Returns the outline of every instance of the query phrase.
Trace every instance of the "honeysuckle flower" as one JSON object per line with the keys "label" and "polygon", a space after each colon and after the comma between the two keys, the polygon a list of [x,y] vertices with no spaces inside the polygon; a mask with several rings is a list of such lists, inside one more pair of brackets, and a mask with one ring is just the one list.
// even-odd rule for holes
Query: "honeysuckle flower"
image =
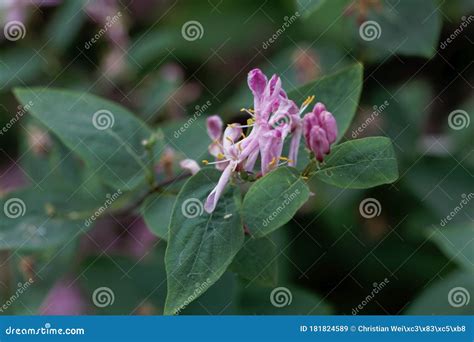
{"label": "honeysuckle flower", "polygon": [[330,146],[336,141],[338,132],[336,120],[331,113],[326,110],[325,106],[321,103],[317,103],[314,107],[312,112],[306,114],[303,120],[303,129],[307,147],[312,151],[319,162],[322,162],[325,155],[330,153]]}
{"label": "honeysuckle flower", "polygon": [[[222,135],[223,121],[216,115],[207,118],[207,132],[212,141],[209,147],[210,154],[216,158],[214,162],[203,161],[207,164],[214,164],[219,170],[223,171],[217,185],[209,195],[203,208],[209,213],[213,212],[218,201],[233,173],[242,171],[253,172],[259,156],[261,163],[260,172],[262,176],[283,164],[296,165],[300,142],[303,132],[308,138],[312,136],[314,141],[312,145],[319,155],[329,153],[329,141],[333,142],[337,134],[337,129],[334,118],[327,112],[322,104],[317,104],[307,120],[310,123],[306,127],[301,116],[315,97],[310,97],[299,107],[288,97],[281,84],[281,79],[275,74],[269,79],[258,69],[254,69],[248,73],[248,85],[254,97],[254,109],[242,109],[251,116],[246,125],[235,124],[229,124]],[[282,156],[285,139],[291,135],[289,157]],[[311,134],[306,132],[307,128],[311,128],[317,124],[321,131]],[[244,133],[244,129],[250,132],[247,137]]]}
{"label": "honeysuckle flower", "polygon": [[200,167],[198,163],[195,160],[191,159],[185,159],[179,162],[180,166],[180,167],[188,171],[193,175],[199,172],[200,171]]}

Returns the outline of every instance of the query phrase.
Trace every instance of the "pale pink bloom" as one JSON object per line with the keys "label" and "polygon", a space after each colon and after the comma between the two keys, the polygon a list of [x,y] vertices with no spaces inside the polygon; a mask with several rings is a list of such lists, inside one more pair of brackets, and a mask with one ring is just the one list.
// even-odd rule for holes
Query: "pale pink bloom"
{"label": "pale pink bloom", "polygon": [[[337,138],[337,127],[334,119],[321,103],[317,104],[304,123],[301,116],[315,96],[308,98],[300,108],[288,97],[281,84],[281,79],[274,74],[269,80],[259,69],[254,69],[248,73],[248,85],[254,97],[254,110],[245,110],[251,117],[247,125],[232,124],[228,126],[222,136],[222,120],[217,116],[208,117],[207,130],[212,142],[209,148],[209,153],[215,157],[216,161],[208,164],[215,164],[217,168],[223,172],[216,186],[207,198],[204,208],[209,213],[214,210],[221,195],[234,172],[242,171],[253,172],[257,161],[260,156],[261,163],[260,171],[263,176],[280,165],[280,161],[294,167],[296,164],[301,137],[304,135],[311,150],[317,154],[318,161],[325,154],[329,153],[329,146]],[[283,148],[286,137],[291,135],[289,157],[282,157]],[[245,136],[242,129],[250,129],[249,135]],[[318,127],[311,134],[311,129],[316,126]]]}
{"label": "pale pink bloom", "polygon": [[200,167],[196,161],[192,159],[185,159],[181,161],[180,162],[180,167],[188,171],[193,175],[199,172],[200,171]]}

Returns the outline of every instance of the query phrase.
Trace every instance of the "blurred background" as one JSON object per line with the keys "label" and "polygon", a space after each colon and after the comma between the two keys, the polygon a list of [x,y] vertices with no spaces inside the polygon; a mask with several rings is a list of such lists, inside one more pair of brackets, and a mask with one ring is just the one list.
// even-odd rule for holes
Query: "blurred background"
{"label": "blurred background", "polygon": [[[287,92],[360,62],[364,65],[363,88],[354,123],[345,136],[349,139],[378,135],[391,137],[398,157],[400,177],[396,183],[367,190],[338,189],[316,181],[311,186],[315,194],[291,222],[272,236],[278,256],[278,279],[273,287],[250,284],[230,272],[186,309],[181,314],[474,314],[474,287],[474,182],[473,125],[474,97],[474,3],[469,0],[306,0],[245,1],[208,0],[196,1],[156,0],[0,0],[0,197],[29,186],[39,198],[47,187],[98,189],[97,181],[88,175],[83,162],[71,153],[56,137],[21,109],[12,92],[13,87],[56,87],[96,94],[125,106],[151,126],[162,128],[169,146],[169,158],[156,167],[163,170],[179,156],[199,159],[209,142],[200,131],[206,115],[219,114],[228,122],[243,120],[240,108],[253,106],[246,82],[247,72],[258,66],[267,74],[279,73]],[[166,244],[153,234],[137,208],[102,216],[91,229],[77,229],[73,226],[35,229],[35,244],[28,238],[30,222],[18,232],[0,223],[0,301],[2,314],[161,314],[167,290],[163,259]],[[268,298],[277,285],[291,290],[292,302],[284,307],[273,306]],[[188,140],[173,141],[173,129],[196,116],[201,123],[192,128]],[[90,299],[98,289],[107,288],[108,305],[98,305]],[[374,212],[363,214],[361,203],[371,201]]]}

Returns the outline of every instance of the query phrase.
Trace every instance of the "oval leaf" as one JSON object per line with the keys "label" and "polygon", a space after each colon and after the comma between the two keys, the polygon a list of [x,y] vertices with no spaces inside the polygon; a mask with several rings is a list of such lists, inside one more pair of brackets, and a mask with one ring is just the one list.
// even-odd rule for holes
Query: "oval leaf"
{"label": "oval leaf", "polygon": [[309,189],[301,177],[296,169],[288,167],[281,167],[255,182],[250,188],[245,197],[242,208],[242,215],[246,226],[254,237],[261,237],[266,235],[280,227],[292,219],[297,210],[306,202],[309,196]]}
{"label": "oval leaf", "polygon": [[168,314],[178,314],[191,302],[197,298],[219,279],[228,267],[243,244],[244,235],[240,213],[240,195],[236,188],[229,187],[220,199],[215,211],[209,214],[204,211],[203,206],[205,200],[216,184],[220,176],[220,172],[214,169],[203,169],[187,181],[178,195],[171,218],[169,230],[169,239],[165,259],[168,281],[168,292],[164,312]]}
{"label": "oval leaf", "polygon": [[124,108],[118,105],[90,94],[60,90],[54,90],[43,88],[35,88],[31,89],[15,89],[15,95],[24,106],[28,105],[29,112],[35,116],[62,140],[67,147],[84,159],[88,166],[95,171],[108,184],[124,190],[134,188],[143,181],[148,160],[145,148],[141,145],[143,140],[151,137],[151,130]]}
{"label": "oval leaf", "polygon": [[394,182],[398,177],[398,169],[394,151],[390,139],[383,137],[371,137],[367,138],[349,141],[334,147],[332,151],[326,158],[323,165],[315,174],[321,180],[329,184],[343,188],[350,188],[363,189]]}

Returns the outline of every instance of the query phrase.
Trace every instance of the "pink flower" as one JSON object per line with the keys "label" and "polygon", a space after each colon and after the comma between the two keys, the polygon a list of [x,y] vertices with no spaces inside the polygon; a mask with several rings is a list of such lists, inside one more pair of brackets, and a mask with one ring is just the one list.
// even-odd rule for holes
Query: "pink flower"
{"label": "pink flower", "polygon": [[331,113],[326,110],[325,106],[321,103],[317,103],[314,107],[312,112],[305,115],[303,122],[303,130],[307,146],[314,154],[319,163],[323,161],[324,155],[330,154],[330,145],[336,141],[338,132],[337,124],[335,119]]}
{"label": "pink flower", "polygon": [[[304,124],[301,116],[315,96],[309,97],[299,108],[293,101],[289,99],[281,84],[281,79],[275,74],[269,79],[258,69],[252,69],[248,75],[248,85],[254,97],[254,110],[244,109],[251,117],[246,125],[232,124],[227,126],[222,137],[222,120],[216,115],[209,117],[207,121],[207,130],[212,142],[209,148],[209,153],[217,159],[211,163],[203,161],[207,164],[213,164],[223,172],[216,186],[209,195],[204,206],[205,210],[210,213],[214,210],[221,195],[226,185],[231,179],[233,173],[241,171],[253,172],[259,156],[261,162],[260,173],[264,175],[281,165],[287,163],[291,166],[296,165],[300,141],[303,133],[308,140],[312,136],[314,149],[318,152],[318,156],[329,153],[329,144],[335,141],[337,134],[337,127],[334,119],[330,113],[326,111],[324,105],[318,103],[309,117],[305,119],[309,123]],[[289,157],[282,157],[283,148],[286,137],[291,135]],[[321,129],[311,133],[311,129],[316,125]],[[244,129],[251,132],[245,137]]]}
{"label": "pink flower", "polygon": [[180,162],[180,167],[188,171],[193,175],[199,172],[200,171],[200,167],[196,161],[192,159],[185,159],[181,161]]}

